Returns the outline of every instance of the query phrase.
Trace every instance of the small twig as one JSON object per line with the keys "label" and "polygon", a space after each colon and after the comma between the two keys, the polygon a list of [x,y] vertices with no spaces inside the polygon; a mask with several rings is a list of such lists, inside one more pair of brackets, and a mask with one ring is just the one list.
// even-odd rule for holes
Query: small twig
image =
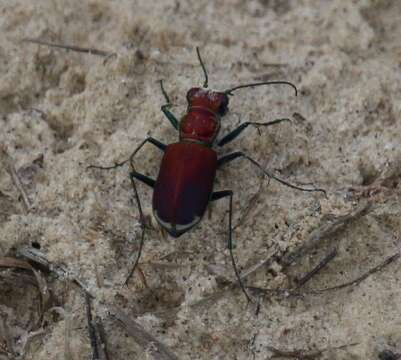
{"label": "small twig", "polygon": [[32,331],[28,333],[26,333],[20,337],[19,338],[17,344],[18,342],[18,349],[16,352],[18,353],[18,357],[15,358],[19,360],[21,359],[25,359],[26,349],[29,348],[29,344],[32,342],[35,337],[40,336],[45,334],[45,332],[44,328],[39,328],[38,330]]}
{"label": "small twig", "polygon": [[[371,269],[361,276],[349,282],[333,287],[315,290],[299,291],[298,287],[294,289],[272,289],[249,286],[245,287],[249,290],[265,294],[282,296],[287,297],[291,296],[294,297],[302,297],[306,295],[318,295],[325,292],[338,290],[350,286],[358,284],[372,274],[381,270],[388,265],[396,260],[401,256],[401,252],[398,252],[374,268]],[[239,284],[230,281],[223,289],[210,295],[191,305],[191,307],[196,307],[208,305],[216,301],[227,292],[235,288]],[[241,274],[241,279],[245,278],[262,266],[269,266],[272,261],[272,256],[260,262]],[[313,275],[321,269],[320,264],[322,267],[326,265],[325,261],[329,260],[330,262],[332,255],[334,258],[334,250],[313,270]]]}
{"label": "small twig", "polygon": [[[356,208],[352,213],[339,217],[334,221],[329,223],[325,223],[319,226],[319,228],[312,232],[311,236],[306,243],[301,245],[293,251],[283,256],[278,262],[285,267],[287,267],[301,257],[305,255],[314,248],[325,238],[332,235],[343,228],[350,222],[361,216],[365,215],[370,210],[370,204],[364,203]],[[241,280],[243,280],[262,267],[268,267],[277,259],[273,256],[269,256],[269,257],[260,261],[246,270],[243,271],[241,275]]]}
{"label": "small twig", "polygon": [[98,343],[96,334],[96,330],[93,322],[91,306],[91,298],[87,295],[89,294],[85,294],[87,319],[90,342],[92,350],[92,359],[95,360],[99,360],[99,356]]}
{"label": "small twig", "polygon": [[27,42],[36,44],[43,45],[50,47],[62,49],[69,50],[77,52],[86,53],[92,55],[100,56],[108,58],[109,57],[116,55],[115,53],[111,53],[106,51],[93,48],[78,47],[78,46],[53,43],[38,39],[27,38],[23,38],[21,42]]}
{"label": "small twig", "polygon": [[283,256],[280,260],[280,264],[285,268],[289,266],[299,258],[304,256],[314,248],[324,239],[328,237],[333,235],[339,231],[345,228],[346,225],[358,218],[367,214],[371,207],[370,203],[364,202],[353,211],[347,215],[336,218],[333,222],[321,224],[320,227],[313,231],[308,240],[293,251]]}
{"label": "small twig", "polygon": [[64,331],[64,360],[74,360],[72,355],[71,346],[71,342],[72,322],[72,316],[70,312],[65,310],[64,315],[65,328]]}
{"label": "small twig", "polygon": [[362,275],[355,279],[351,281],[335,286],[322,289],[318,290],[314,290],[311,292],[307,292],[310,293],[315,294],[319,294],[324,292],[333,291],[360,284],[360,283],[373,274],[380,271],[393,262],[400,258],[401,254],[401,252],[400,251],[386,259],[381,263],[373,268],[372,268]]}
{"label": "small twig", "polygon": [[304,350],[295,350],[291,351],[278,349],[274,347],[270,346],[267,346],[268,350],[272,352],[273,354],[272,358],[282,357],[287,358],[295,358],[301,360],[314,359],[322,355],[323,351],[321,350],[310,351],[308,352]]}
{"label": "small twig", "polygon": [[347,344],[339,346],[333,347],[329,347],[322,349],[312,351],[300,350],[291,350],[293,351],[279,349],[271,346],[266,347],[273,353],[273,358],[277,357],[294,358],[301,360],[314,359],[321,355],[325,352],[331,350],[340,350],[348,347],[357,345],[359,343],[350,343],[352,344]]}
{"label": "small twig", "polygon": [[10,257],[0,257],[0,268],[4,267],[7,268],[15,268],[28,270],[32,271],[32,267],[28,262],[14,258]]}
{"label": "small twig", "polygon": [[302,277],[296,281],[297,285],[298,288],[302,286],[308,282],[310,280],[325,267],[326,267],[328,263],[336,257],[337,253],[337,249],[334,249],[324,258],[319,262],[319,264],[306,274]]}
{"label": "small twig", "polygon": [[248,269],[244,270],[241,274],[241,280],[243,280],[245,279],[253,273],[257,271],[259,268],[264,267],[268,267],[274,262],[272,254],[268,257],[260,261],[254,265],[250,266]]}
{"label": "small twig", "polygon": [[365,273],[357,278],[351,281],[335,286],[321,289],[313,290],[309,290],[301,292],[296,289],[273,289],[253,287],[247,287],[247,289],[263,293],[290,296],[318,295],[326,292],[339,290],[348,287],[359,284],[371,275],[382,270],[387,266],[401,257],[401,252],[398,252],[386,259],[381,263],[375,267],[369,270]]}
{"label": "small twig", "polygon": [[99,345],[100,343],[99,349],[100,360],[110,360],[108,353],[108,349],[106,335],[103,325],[100,319],[101,318],[96,317],[94,324],[98,341]]}
{"label": "small twig", "polygon": [[87,285],[83,283],[77,278],[71,275],[69,271],[63,267],[58,265],[53,264],[48,261],[43,253],[39,250],[32,247],[23,247],[19,249],[16,254],[36,264],[40,268],[46,271],[54,273],[59,279],[64,280],[69,280],[83,290],[87,294],[91,297],[94,297],[90,291]]}
{"label": "small twig", "polygon": [[143,329],[143,327],[133,320],[126,314],[123,311],[116,307],[112,307],[112,312],[111,316],[120,322],[129,335],[133,337],[137,343],[147,350],[157,360],[178,360],[178,357],[173,353],[163,344]]}
{"label": "small twig", "polygon": [[[129,335],[131,335],[139,345],[152,354],[156,360],[178,360],[177,356],[165,345],[147,332],[143,328],[120,309],[110,304],[99,303],[99,306],[103,306],[106,311],[110,313],[111,317],[119,321],[124,327]],[[24,247],[17,252],[24,257],[53,273],[61,280],[66,280],[70,281],[79,287],[85,294],[89,298],[96,298],[88,289],[84,282],[69,274],[68,270],[60,266],[54,265],[48,261],[43,253],[36,249],[27,247]]]}
{"label": "small twig", "polygon": [[7,257],[0,257],[0,267],[22,269],[31,271],[35,277],[36,283],[39,293],[40,300],[39,305],[39,313],[40,315],[38,321],[38,328],[42,322],[46,306],[49,302],[50,296],[46,282],[46,281],[40,272],[32,267],[27,261],[20,260],[15,258]]}
{"label": "small twig", "polygon": [[6,315],[4,318],[2,314],[1,313],[0,320],[0,339],[3,338],[5,343],[3,347],[2,345],[4,351],[10,359],[14,359],[15,355],[16,356],[13,345],[12,338],[10,334],[6,320],[7,319]]}
{"label": "small twig", "polygon": [[248,346],[249,350],[252,355],[253,360],[255,360],[256,356],[255,347],[255,342],[258,334],[256,333],[255,333],[250,340]]}
{"label": "small twig", "polygon": [[14,161],[10,155],[8,153],[5,146],[1,146],[0,148],[1,156],[4,160],[8,171],[12,179],[14,184],[22,197],[23,203],[27,212],[31,211],[32,207],[32,205],[26,192],[18,175],[14,165]]}
{"label": "small twig", "polygon": [[401,353],[394,353],[393,351],[389,350],[382,350],[378,355],[378,359],[381,360],[397,360],[401,358]]}

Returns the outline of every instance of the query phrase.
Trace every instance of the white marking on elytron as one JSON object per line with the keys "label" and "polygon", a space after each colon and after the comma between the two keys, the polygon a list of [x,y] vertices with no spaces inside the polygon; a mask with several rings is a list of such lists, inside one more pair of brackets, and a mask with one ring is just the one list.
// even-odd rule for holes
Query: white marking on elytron
{"label": "white marking on elytron", "polygon": [[199,216],[195,216],[194,220],[187,224],[174,224],[161,220],[157,213],[157,211],[154,211],[154,215],[157,220],[162,226],[164,228],[168,230],[172,230],[174,231],[181,232],[192,227],[201,220]]}
{"label": "white marking on elytron", "polygon": [[188,229],[192,227],[201,220],[199,216],[195,216],[194,220],[188,224],[180,225],[181,224],[176,224],[175,227],[177,230],[177,231],[181,232],[186,229]]}

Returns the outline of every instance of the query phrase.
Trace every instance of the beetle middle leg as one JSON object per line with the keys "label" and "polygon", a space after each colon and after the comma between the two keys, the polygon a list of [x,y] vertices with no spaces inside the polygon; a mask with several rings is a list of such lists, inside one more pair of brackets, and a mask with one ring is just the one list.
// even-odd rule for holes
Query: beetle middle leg
{"label": "beetle middle leg", "polygon": [[217,145],[220,147],[232,141],[238,137],[242,132],[244,130],[250,125],[256,127],[259,132],[259,127],[265,127],[273,125],[280,123],[284,121],[288,121],[291,122],[291,120],[287,118],[283,118],[281,119],[276,119],[272,121],[268,122],[261,123],[257,122],[245,122],[241,124],[236,128],[229,133],[224,136],[223,138],[218,141]]}
{"label": "beetle middle leg", "polygon": [[123,166],[125,164],[129,161],[131,166],[130,180],[134,191],[134,195],[138,208],[138,209],[142,231],[140,240],[138,253],[134,263],[125,281],[126,286],[129,280],[132,276],[139,262],[143,247],[145,234],[145,221],[142,208],[140,199],[135,182],[135,178],[140,181],[153,188],[155,183],[155,180],[147,176],[136,171],[133,162],[134,158],[141,148],[148,142],[154,145],[164,152],[166,145],[155,139],[151,137],[148,137],[140,143],[128,159],[125,160],[112,166],[106,167],[92,165],[87,168],[94,168],[102,170],[108,170]]}
{"label": "beetle middle leg", "polygon": [[211,201],[213,201],[228,197],[229,197],[229,211],[228,234],[228,243],[227,243],[234,271],[241,289],[245,295],[248,301],[250,302],[252,301],[246,290],[244,285],[241,279],[240,274],[235,261],[233,252],[232,233],[233,229],[232,228],[232,218],[233,206],[232,204],[233,192],[230,190],[221,191],[213,192],[211,197]]}
{"label": "beetle middle leg", "polygon": [[308,192],[322,192],[327,198],[327,194],[325,190],[320,188],[304,188],[290,183],[278,177],[271,172],[265,169],[256,161],[244,153],[240,151],[223,156],[218,161],[218,168],[225,164],[230,162],[238,158],[245,158],[258,168],[267,176],[271,178],[284,185],[297,190]]}
{"label": "beetle middle leg", "polygon": [[104,166],[90,165],[86,168],[88,169],[95,168],[95,169],[106,170],[110,170],[125,165],[129,160],[133,169],[133,159],[135,156],[144,145],[148,142],[159,148],[160,150],[164,152],[164,151],[167,146],[161,142],[157,140],[152,137],[147,137],[149,138],[144,139],[132,153],[129,157],[129,158],[121,162],[116,162],[114,165],[105,167]]}

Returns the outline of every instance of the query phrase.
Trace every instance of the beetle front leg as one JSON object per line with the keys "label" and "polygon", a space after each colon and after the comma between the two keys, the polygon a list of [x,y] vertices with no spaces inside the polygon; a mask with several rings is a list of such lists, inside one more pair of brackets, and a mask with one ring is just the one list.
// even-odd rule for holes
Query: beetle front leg
{"label": "beetle front leg", "polygon": [[327,194],[325,190],[320,188],[304,188],[290,183],[278,177],[272,173],[262,167],[260,164],[250,157],[242,152],[235,152],[224,156],[218,159],[218,169],[225,164],[234,160],[241,157],[246,159],[258,168],[267,176],[271,178],[284,185],[297,190],[308,192],[322,192],[327,198]]}
{"label": "beetle front leg", "polygon": [[140,149],[148,142],[154,145],[164,152],[164,151],[167,146],[159,141],[151,137],[148,137],[139,144],[138,146],[130,156],[129,158],[121,162],[117,162],[112,166],[102,167],[104,166],[91,165],[86,168],[88,169],[93,168],[103,170],[109,170],[114,169],[118,167],[120,167],[127,163],[129,160],[132,166],[133,162],[133,159]]}
{"label": "beetle front leg", "polygon": [[161,106],[161,110],[176,130],[179,130],[179,122],[175,116],[169,109],[172,105],[168,96],[163,86],[163,82],[164,81],[160,80],[160,85],[162,93],[165,98],[166,102],[167,103]]}
{"label": "beetle front leg", "polygon": [[221,147],[222,146],[232,141],[239,136],[242,132],[244,130],[250,125],[256,127],[259,131],[259,127],[265,127],[277,124],[284,121],[288,121],[291,122],[291,120],[287,118],[281,118],[283,119],[278,119],[268,122],[263,123],[253,122],[247,122],[240,124],[237,128],[233,130],[222,138],[222,139],[218,141],[217,145]]}
{"label": "beetle front leg", "polygon": [[241,289],[245,295],[248,301],[250,302],[252,301],[246,290],[244,285],[241,279],[240,274],[235,261],[233,252],[232,235],[232,218],[233,206],[232,204],[233,192],[230,190],[221,191],[213,192],[211,197],[211,201],[213,201],[228,197],[229,197],[229,212],[228,235],[228,247],[234,271]]}

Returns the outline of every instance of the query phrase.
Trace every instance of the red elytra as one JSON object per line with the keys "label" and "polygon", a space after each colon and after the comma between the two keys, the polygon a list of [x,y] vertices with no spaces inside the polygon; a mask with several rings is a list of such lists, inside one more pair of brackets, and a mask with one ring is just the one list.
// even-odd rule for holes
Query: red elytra
{"label": "red elytra", "polygon": [[153,198],[153,212],[155,217],[161,226],[173,237],[178,237],[196,225],[201,219],[207,207],[213,188],[217,165],[217,153],[213,150],[199,143],[182,141],[174,144],[168,145],[164,154],[154,189]]}

